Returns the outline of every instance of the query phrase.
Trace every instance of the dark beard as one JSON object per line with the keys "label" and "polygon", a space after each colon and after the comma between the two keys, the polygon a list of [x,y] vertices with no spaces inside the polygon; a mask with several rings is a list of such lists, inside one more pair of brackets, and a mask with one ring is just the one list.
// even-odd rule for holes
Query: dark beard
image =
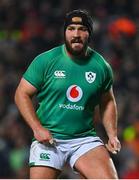
{"label": "dark beard", "polygon": [[[71,46],[69,42],[65,39],[65,45],[68,52],[72,55],[76,57],[79,57],[84,56],[88,45],[88,41],[85,42],[83,48],[80,50],[74,50]],[[76,41],[76,40],[75,39],[75,41]]]}

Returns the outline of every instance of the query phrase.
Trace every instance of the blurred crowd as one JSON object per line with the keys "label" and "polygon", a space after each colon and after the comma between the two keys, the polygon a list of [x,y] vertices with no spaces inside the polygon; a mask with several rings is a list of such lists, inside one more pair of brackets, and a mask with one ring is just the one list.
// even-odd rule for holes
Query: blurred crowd
{"label": "blurred crowd", "polygon": [[[114,73],[114,91],[118,107],[118,134],[122,144],[121,152],[116,155],[111,155],[118,171],[119,177],[127,179],[130,178],[139,178],[139,78],[139,4],[137,0],[84,0],[26,0],[22,1],[16,0],[0,0],[0,178],[17,178],[21,179],[28,178],[28,163],[29,149],[32,137],[32,132],[21,117],[14,103],[14,96],[15,90],[24,71],[36,55],[63,43],[63,24],[65,13],[78,8],[85,9],[89,11],[93,18],[94,26],[93,39],[90,46],[102,54],[112,66]],[[60,177],[65,179],[72,178],[78,178],[67,165]],[[99,119],[96,127],[102,139],[106,140],[106,135]]]}

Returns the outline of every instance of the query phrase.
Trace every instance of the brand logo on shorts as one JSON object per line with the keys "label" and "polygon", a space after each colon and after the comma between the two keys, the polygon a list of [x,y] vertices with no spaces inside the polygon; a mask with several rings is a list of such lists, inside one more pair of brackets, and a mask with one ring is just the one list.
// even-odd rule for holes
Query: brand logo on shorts
{"label": "brand logo on shorts", "polygon": [[93,83],[95,81],[96,77],[96,73],[89,71],[90,72],[85,72],[85,77],[88,83]]}
{"label": "brand logo on shorts", "polygon": [[77,102],[81,99],[83,95],[83,91],[82,90],[79,86],[75,85],[71,85],[67,90],[66,95],[69,101],[73,102]]}
{"label": "brand logo on shorts", "polygon": [[56,78],[65,78],[66,77],[65,72],[66,71],[58,70],[54,72],[55,79]]}
{"label": "brand logo on shorts", "polygon": [[40,160],[42,160],[46,161],[50,160],[50,154],[48,153],[41,153],[40,156]]}

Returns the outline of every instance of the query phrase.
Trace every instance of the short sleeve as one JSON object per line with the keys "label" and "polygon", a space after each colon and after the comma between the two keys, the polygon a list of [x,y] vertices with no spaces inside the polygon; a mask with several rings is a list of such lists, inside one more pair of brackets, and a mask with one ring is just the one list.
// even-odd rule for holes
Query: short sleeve
{"label": "short sleeve", "polygon": [[39,56],[37,56],[32,62],[27,69],[23,75],[24,76],[22,77],[34,86],[39,90],[41,88],[44,78],[44,68],[43,59]]}
{"label": "short sleeve", "polygon": [[106,92],[110,90],[113,84],[113,72],[111,67],[107,62],[106,64],[105,75],[105,79],[103,83],[102,90],[104,92]]}

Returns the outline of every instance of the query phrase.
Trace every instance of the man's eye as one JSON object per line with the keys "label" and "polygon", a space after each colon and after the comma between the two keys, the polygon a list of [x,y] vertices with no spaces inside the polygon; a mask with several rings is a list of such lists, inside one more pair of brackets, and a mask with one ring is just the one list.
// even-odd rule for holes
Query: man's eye
{"label": "man's eye", "polygon": [[87,31],[87,28],[85,27],[81,27],[80,30],[85,31]]}
{"label": "man's eye", "polygon": [[69,27],[66,29],[70,30],[74,30],[74,28],[73,27]]}

